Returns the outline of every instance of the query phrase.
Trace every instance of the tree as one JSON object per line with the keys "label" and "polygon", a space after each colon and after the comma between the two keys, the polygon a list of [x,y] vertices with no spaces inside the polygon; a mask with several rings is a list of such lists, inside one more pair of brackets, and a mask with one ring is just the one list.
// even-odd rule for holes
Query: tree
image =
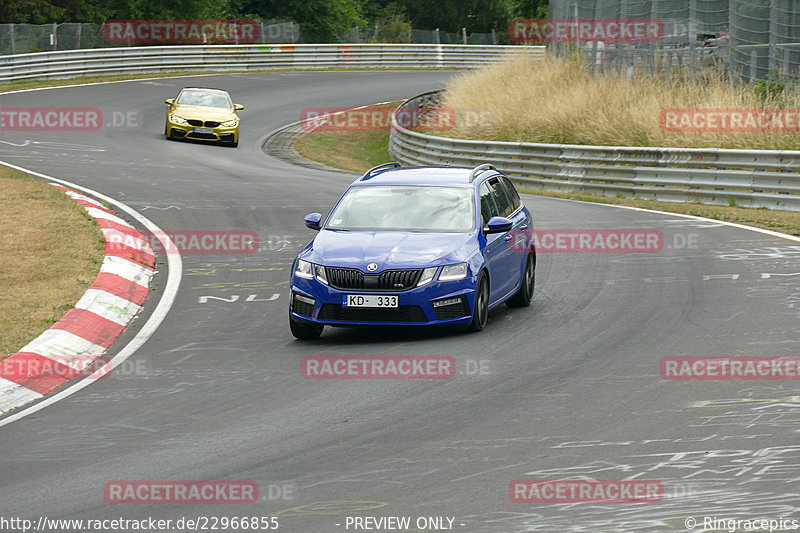
{"label": "tree", "polygon": [[549,2],[548,0],[514,0],[513,13],[514,17],[525,18],[533,18],[538,19],[547,17]]}
{"label": "tree", "polygon": [[0,20],[3,23],[16,23],[45,24],[64,20],[67,11],[62,7],[55,6],[49,0],[3,0],[0,4]]}
{"label": "tree", "polygon": [[458,32],[465,27],[469,33],[478,32],[487,33],[494,29],[498,31],[505,31],[512,16],[514,7],[514,0],[440,0],[433,2],[426,0],[397,0],[397,4],[408,16],[412,21],[414,28],[421,29],[439,29],[450,32]]}
{"label": "tree", "polygon": [[361,12],[361,3],[357,0],[295,0],[291,2],[280,0],[233,0],[233,5],[238,13],[265,18],[277,18],[294,20],[300,24],[304,40],[308,42],[338,42],[346,32],[350,31],[356,26],[363,26],[367,23]]}

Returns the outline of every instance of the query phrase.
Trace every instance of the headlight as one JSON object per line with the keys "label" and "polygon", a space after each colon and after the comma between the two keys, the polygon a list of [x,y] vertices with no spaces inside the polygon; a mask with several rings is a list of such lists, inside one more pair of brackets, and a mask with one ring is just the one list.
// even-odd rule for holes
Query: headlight
{"label": "headlight", "polygon": [[221,126],[228,128],[237,126],[238,124],[238,119],[234,119],[229,121],[221,123]]}
{"label": "headlight", "polygon": [[308,279],[313,279],[312,269],[312,265],[309,261],[299,260],[296,263],[294,273],[296,276]]}
{"label": "headlight", "polygon": [[321,265],[315,265],[316,275],[317,279],[321,282],[327,285],[328,283],[325,270],[325,267]]}
{"label": "headlight", "polygon": [[171,121],[179,124],[183,124],[187,122],[186,120],[181,117],[178,116],[170,113],[169,117]]}
{"label": "headlight", "polygon": [[439,267],[431,267],[423,270],[419,281],[417,285],[418,287],[430,283],[433,279]]}
{"label": "headlight", "polygon": [[446,265],[442,268],[442,272],[439,276],[439,281],[447,281],[463,279],[467,276],[467,272],[468,270],[466,262],[452,265]]}

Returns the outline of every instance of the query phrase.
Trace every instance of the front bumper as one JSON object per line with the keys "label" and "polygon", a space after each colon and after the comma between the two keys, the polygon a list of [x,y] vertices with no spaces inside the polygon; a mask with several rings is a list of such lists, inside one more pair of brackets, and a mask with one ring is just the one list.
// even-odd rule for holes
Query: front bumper
{"label": "front bumper", "polygon": [[211,142],[215,142],[234,143],[238,142],[239,130],[239,125],[232,127],[224,127],[221,125],[213,128],[209,128],[202,126],[203,129],[210,129],[212,133],[200,133],[195,131],[198,127],[185,123],[180,124],[167,118],[167,125],[168,133],[177,139],[187,139]]}
{"label": "front bumper", "polygon": [[[413,325],[417,326],[438,325],[468,325],[472,319],[476,280],[469,277],[462,280],[441,282],[437,280],[421,287],[396,292],[378,291],[341,290],[322,283],[317,280],[293,276],[290,291],[290,312],[293,319],[299,322],[338,326],[387,325]],[[387,296],[398,296],[398,308],[357,308],[343,306],[343,298],[349,294],[363,294]]]}

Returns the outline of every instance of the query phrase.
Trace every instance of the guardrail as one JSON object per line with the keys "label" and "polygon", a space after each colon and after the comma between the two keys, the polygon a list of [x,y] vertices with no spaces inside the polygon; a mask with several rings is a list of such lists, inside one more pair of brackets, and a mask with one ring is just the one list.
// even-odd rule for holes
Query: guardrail
{"label": "guardrail", "polygon": [[203,71],[348,68],[474,68],[497,60],[503,55],[513,52],[525,52],[540,56],[544,54],[544,46],[462,45],[422,44],[316,44],[272,45],[257,44],[253,45],[212,45],[131,47],[72,50],[0,56],[0,82],[30,79],[65,78],[96,75],[154,73],[170,71]]}
{"label": "guardrail", "polygon": [[[676,202],[696,202],[800,211],[800,151],[783,151],[673,148],[646,148],[503,142],[457,139],[429,135],[409,130],[401,126],[393,114],[389,150],[395,159],[406,165],[430,165],[473,166],[489,162],[529,188],[551,191],[587,192],[609,196],[619,195]],[[398,109],[438,107],[440,90],[416,96],[402,103]]]}

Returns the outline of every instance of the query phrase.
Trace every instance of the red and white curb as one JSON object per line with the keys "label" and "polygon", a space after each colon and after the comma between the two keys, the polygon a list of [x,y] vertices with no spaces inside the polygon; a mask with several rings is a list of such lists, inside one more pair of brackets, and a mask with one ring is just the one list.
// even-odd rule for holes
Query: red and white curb
{"label": "red and white curb", "polygon": [[[103,232],[106,242],[105,256],[99,274],[80,300],[60,320],[18,352],[0,362],[0,415],[40,398],[62,385],[67,381],[93,374],[97,365],[105,362],[102,356],[115,340],[129,325],[140,311],[149,291],[148,286],[154,273],[155,253],[139,231],[104,207],[100,202],[58,184],[53,184],[85,208],[88,213],[96,219]],[[120,242],[120,235],[124,236],[124,244]]]}

